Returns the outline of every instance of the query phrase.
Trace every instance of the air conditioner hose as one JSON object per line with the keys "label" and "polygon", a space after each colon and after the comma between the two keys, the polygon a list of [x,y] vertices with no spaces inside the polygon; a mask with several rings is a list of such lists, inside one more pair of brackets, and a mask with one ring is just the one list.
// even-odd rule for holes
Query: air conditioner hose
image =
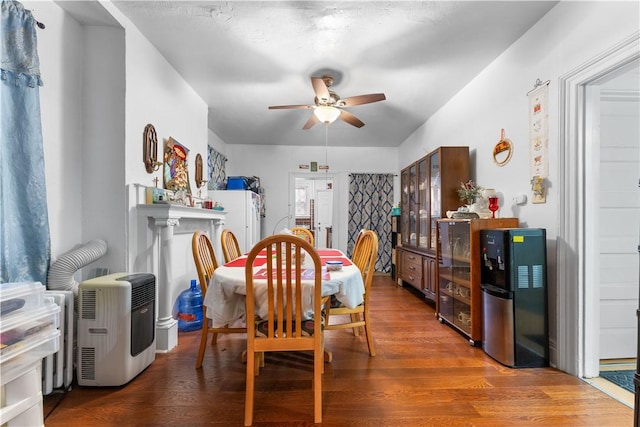
{"label": "air conditioner hose", "polygon": [[107,251],[107,243],[102,240],[93,240],[78,248],[70,251],[59,257],[50,267],[47,278],[47,289],[52,290],[72,290],[77,297],[79,284],[73,277],[76,272],[81,268],[91,263],[105,255]]}

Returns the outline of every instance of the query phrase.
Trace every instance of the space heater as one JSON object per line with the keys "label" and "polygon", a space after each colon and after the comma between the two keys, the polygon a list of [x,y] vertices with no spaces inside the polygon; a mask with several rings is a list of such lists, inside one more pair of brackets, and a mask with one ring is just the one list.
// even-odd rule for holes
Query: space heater
{"label": "space heater", "polygon": [[133,274],[123,273],[116,273],[87,280],[80,283],[78,289],[77,360],[77,383],[83,386],[118,386],[127,383],[145,369],[155,358],[155,308],[156,282],[154,274],[144,273]]}

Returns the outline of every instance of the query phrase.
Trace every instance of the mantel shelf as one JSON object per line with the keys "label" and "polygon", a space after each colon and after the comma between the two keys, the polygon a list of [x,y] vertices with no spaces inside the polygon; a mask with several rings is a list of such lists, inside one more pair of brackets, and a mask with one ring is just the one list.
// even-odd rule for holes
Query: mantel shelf
{"label": "mantel shelf", "polygon": [[213,220],[222,220],[226,218],[226,212],[208,209],[165,203],[160,204],[138,204],[137,207],[139,212],[149,217],[166,219],[164,218],[172,218],[179,219],[183,218]]}

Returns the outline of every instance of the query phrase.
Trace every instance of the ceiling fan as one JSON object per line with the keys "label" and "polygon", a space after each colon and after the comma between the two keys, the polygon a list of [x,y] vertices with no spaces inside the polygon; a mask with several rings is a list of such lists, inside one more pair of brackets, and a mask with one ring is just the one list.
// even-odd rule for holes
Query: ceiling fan
{"label": "ceiling fan", "polygon": [[334,121],[338,118],[347,123],[359,128],[365,124],[354,115],[343,108],[381,101],[387,99],[383,93],[369,94],[356,96],[345,98],[341,98],[334,92],[329,90],[333,83],[333,77],[329,75],[325,75],[322,77],[311,77],[312,86],[315,93],[314,104],[304,105],[291,105],[269,106],[268,109],[312,109],[314,113],[304,125],[303,130],[309,129],[318,122],[330,123]]}

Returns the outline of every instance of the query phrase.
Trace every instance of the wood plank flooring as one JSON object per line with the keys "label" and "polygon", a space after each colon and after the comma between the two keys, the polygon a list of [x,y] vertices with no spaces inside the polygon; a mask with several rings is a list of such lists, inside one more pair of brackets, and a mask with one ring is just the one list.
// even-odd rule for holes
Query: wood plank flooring
{"label": "wood plank flooring", "polygon": [[[364,337],[354,337],[351,330],[331,331],[325,334],[326,347],[333,352],[333,362],[325,365],[323,380],[323,426],[493,426],[633,426],[633,410],[583,381],[552,368],[512,369],[500,365],[453,330],[437,321],[433,307],[408,289],[397,287],[387,275],[375,277],[371,298],[374,334],[378,356],[370,358]],[[126,386],[103,388],[73,386],[72,391],[45,396],[45,423],[46,427],[65,426],[242,426],[244,413],[245,367],[240,357],[246,341],[242,335],[220,337],[216,346],[208,346],[202,369],[194,369],[200,331],[179,334],[179,347],[166,354],[158,354],[155,361]],[[312,368],[310,355],[301,353],[267,354],[266,363],[256,380],[254,426],[313,426],[312,390],[311,386]]]}

